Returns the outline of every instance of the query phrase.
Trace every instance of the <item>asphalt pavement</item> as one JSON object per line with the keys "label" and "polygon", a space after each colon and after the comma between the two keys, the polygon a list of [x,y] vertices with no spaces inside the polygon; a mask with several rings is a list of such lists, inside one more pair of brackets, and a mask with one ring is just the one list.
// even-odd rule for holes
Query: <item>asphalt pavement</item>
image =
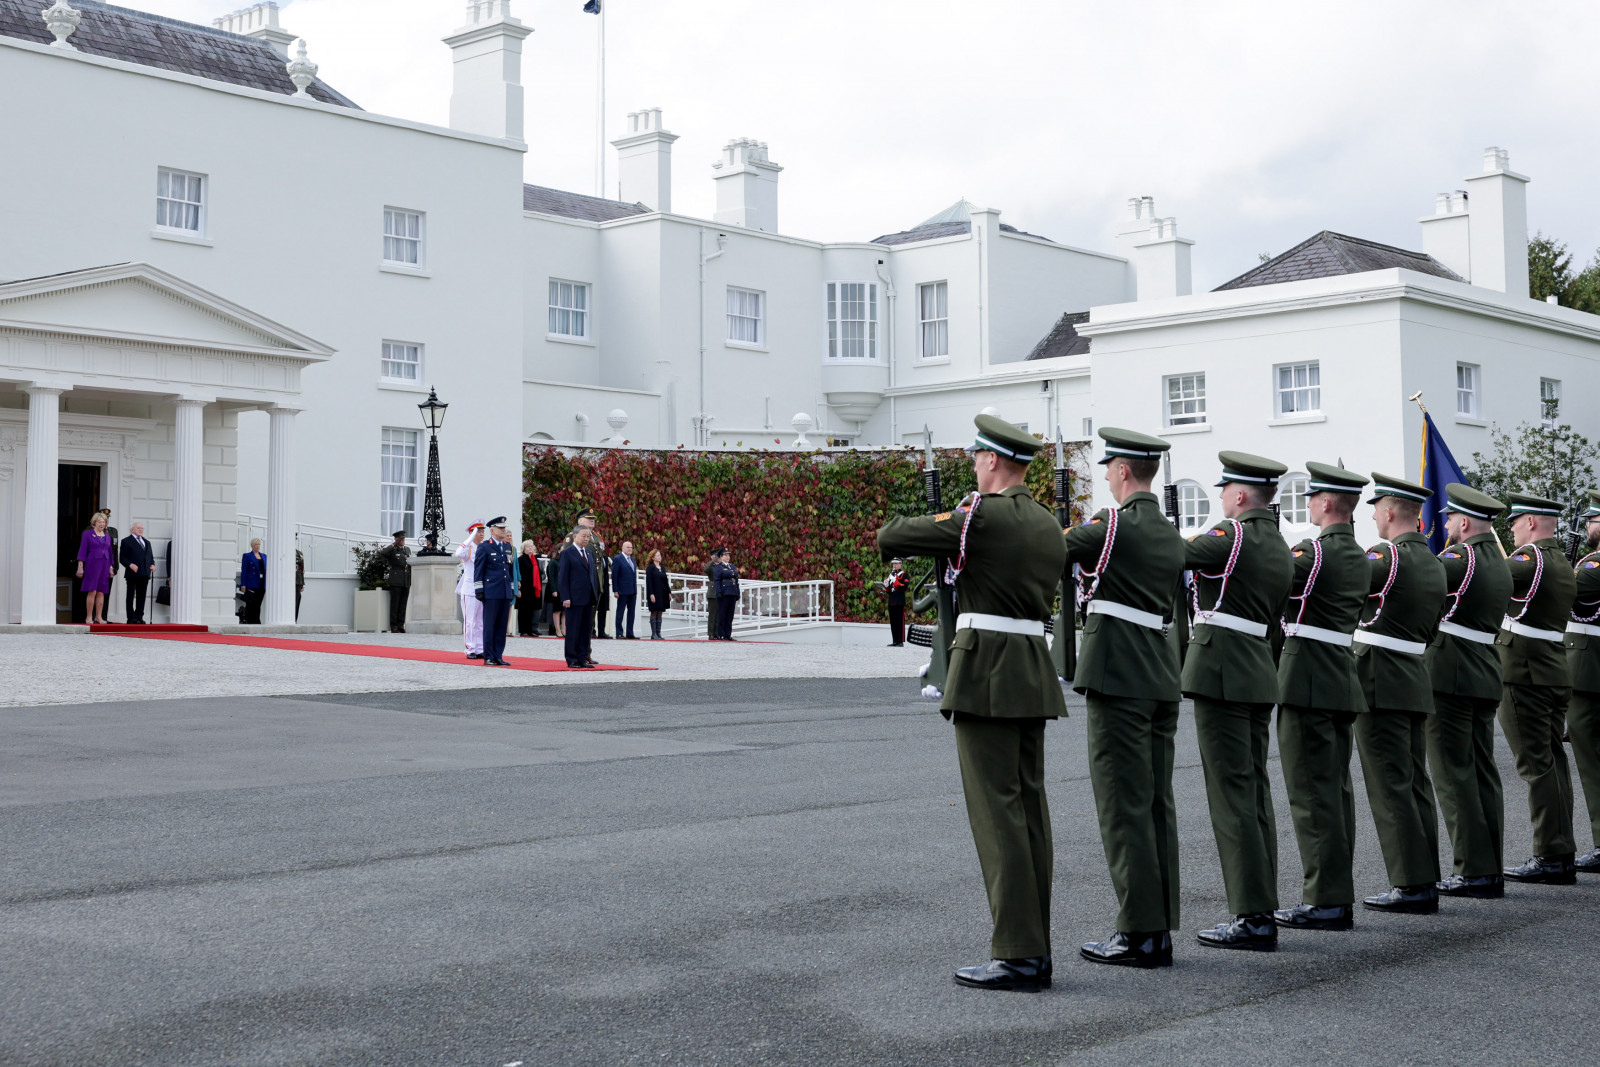
{"label": "asphalt pavement", "polygon": [[[1564,1063],[1585,1056],[1600,1039],[1593,946],[1600,944],[1600,877],[1569,887],[1512,887],[1504,901],[1446,901],[1437,917],[1359,914],[1354,932],[1286,934],[1274,955],[1202,949],[1192,935],[1226,913],[1189,712],[1180,725],[1177,775],[1184,913],[1174,968],[1145,973],[1079,961],[1076,944],[1110,932],[1115,912],[1087,777],[1081,700],[1047,731],[1047,773],[1057,853],[1054,988],[1039,994],[985,993],[953,985],[950,970],[987,957],[988,911],[963,809],[951,730],[906,680],[812,678],[155,701],[3,709],[0,724],[0,1062],[7,1065],[548,1064],[1306,1064]],[[1387,888],[1358,774],[1358,892]],[[1528,853],[1525,792],[1500,742],[1508,805],[1508,860]],[[1297,854],[1275,762],[1284,904],[1300,899]]]}

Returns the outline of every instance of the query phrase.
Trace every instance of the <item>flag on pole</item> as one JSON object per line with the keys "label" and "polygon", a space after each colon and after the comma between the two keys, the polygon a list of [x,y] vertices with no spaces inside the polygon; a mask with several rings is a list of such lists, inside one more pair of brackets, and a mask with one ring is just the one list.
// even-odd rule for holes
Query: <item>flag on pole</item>
{"label": "flag on pole", "polygon": [[602,0],[587,0],[582,10],[587,13],[596,14],[600,14]]}
{"label": "flag on pole", "polygon": [[1445,489],[1452,482],[1470,484],[1461,468],[1453,456],[1429,414],[1425,410],[1421,455],[1421,472],[1419,483],[1434,492],[1422,508],[1422,531],[1428,540],[1430,550],[1436,554],[1444,549],[1446,541],[1445,517],[1448,500]]}

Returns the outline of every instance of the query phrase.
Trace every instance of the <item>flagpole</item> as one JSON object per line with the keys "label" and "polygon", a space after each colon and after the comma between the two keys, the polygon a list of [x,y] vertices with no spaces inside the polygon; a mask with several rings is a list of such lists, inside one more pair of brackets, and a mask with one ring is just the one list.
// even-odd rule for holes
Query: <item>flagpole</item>
{"label": "flagpole", "polygon": [[597,109],[597,184],[596,195],[602,198],[606,196],[605,183],[605,10],[607,5],[603,0],[598,9],[598,36]]}

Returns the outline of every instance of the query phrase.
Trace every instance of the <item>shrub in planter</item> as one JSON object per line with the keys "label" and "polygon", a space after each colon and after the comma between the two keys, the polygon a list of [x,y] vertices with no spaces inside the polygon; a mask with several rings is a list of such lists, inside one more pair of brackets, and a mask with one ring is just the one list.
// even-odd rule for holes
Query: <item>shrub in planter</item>
{"label": "shrub in planter", "polygon": [[356,574],[360,591],[373,590],[386,588],[388,565],[385,559],[377,554],[383,546],[375,543],[351,545],[351,550],[356,560]]}

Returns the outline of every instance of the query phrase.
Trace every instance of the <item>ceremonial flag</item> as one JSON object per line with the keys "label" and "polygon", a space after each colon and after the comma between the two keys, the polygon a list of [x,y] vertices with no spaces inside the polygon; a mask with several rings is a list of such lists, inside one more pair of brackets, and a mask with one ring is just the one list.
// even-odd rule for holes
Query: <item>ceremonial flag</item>
{"label": "ceremonial flag", "polygon": [[1444,549],[1446,541],[1445,517],[1448,500],[1445,488],[1451,482],[1470,484],[1428,413],[1424,411],[1420,483],[1434,493],[1424,504],[1422,511],[1422,531],[1428,540],[1430,550],[1436,554]]}
{"label": "ceremonial flag", "polygon": [[596,14],[600,14],[602,0],[587,0],[582,10],[587,13]]}

